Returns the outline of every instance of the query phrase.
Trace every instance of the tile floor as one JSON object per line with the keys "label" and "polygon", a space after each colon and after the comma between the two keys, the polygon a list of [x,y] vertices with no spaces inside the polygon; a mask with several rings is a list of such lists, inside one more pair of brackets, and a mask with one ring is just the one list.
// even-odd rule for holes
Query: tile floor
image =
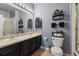
{"label": "tile floor", "polygon": [[48,49],[42,48],[39,49],[35,52],[31,55],[33,56],[49,56],[49,52]]}
{"label": "tile floor", "polygon": [[[32,56],[51,56],[49,53],[49,49],[47,48],[41,48],[39,49],[32,54]],[[69,54],[65,54],[62,56],[71,56]],[[52,54],[52,56],[53,56],[53,55]]]}

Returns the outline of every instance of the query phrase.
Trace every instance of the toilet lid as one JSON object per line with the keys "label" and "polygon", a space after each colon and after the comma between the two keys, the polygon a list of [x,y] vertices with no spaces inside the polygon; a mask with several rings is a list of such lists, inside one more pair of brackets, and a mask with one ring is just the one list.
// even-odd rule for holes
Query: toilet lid
{"label": "toilet lid", "polygon": [[51,53],[54,55],[59,56],[57,55],[62,56],[63,55],[63,51],[62,50],[60,47],[52,47],[51,49]]}

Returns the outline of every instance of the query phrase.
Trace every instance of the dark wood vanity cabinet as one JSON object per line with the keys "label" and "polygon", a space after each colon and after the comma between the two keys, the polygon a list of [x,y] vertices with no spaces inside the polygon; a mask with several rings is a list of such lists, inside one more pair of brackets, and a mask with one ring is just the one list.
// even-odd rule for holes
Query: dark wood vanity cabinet
{"label": "dark wood vanity cabinet", "polygon": [[39,49],[41,45],[41,41],[42,37],[40,36],[36,37],[37,40],[36,41],[36,49]]}
{"label": "dark wood vanity cabinet", "polygon": [[26,40],[26,41],[20,43],[20,51],[19,49],[20,53],[20,56],[29,56],[38,49],[40,48],[41,44],[41,36],[39,36],[37,37],[31,38],[30,40]]}
{"label": "dark wood vanity cabinet", "polygon": [[41,35],[36,37],[20,42],[19,43],[8,46],[4,47],[5,48],[0,48],[0,56],[29,56],[38,49],[40,48],[41,44]]}
{"label": "dark wood vanity cabinet", "polygon": [[0,56],[18,56],[19,52],[19,47],[16,43],[15,45],[8,46],[0,49]]}

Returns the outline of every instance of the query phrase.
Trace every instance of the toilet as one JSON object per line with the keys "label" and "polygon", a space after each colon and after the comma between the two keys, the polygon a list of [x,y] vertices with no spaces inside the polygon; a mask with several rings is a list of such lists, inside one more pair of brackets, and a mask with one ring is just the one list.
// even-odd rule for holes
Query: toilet
{"label": "toilet", "polygon": [[54,37],[52,37],[53,46],[51,48],[51,55],[56,56],[63,56],[63,50],[60,48],[63,46],[63,42],[64,38]]}

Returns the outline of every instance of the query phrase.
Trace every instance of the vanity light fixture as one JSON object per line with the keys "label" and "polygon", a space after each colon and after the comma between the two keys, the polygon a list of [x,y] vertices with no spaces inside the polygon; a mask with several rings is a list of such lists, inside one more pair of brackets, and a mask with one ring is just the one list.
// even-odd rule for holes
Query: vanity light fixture
{"label": "vanity light fixture", "polygon": [[27,8],[23,5],[21,4],[23,3],[12,3],[15,5],[31,13],[33,13],[33,11],[32,10]]}
{"label": "vanity light fixture", "polygon": [[23,5],[19,3],[19,6],[21,6]]}

